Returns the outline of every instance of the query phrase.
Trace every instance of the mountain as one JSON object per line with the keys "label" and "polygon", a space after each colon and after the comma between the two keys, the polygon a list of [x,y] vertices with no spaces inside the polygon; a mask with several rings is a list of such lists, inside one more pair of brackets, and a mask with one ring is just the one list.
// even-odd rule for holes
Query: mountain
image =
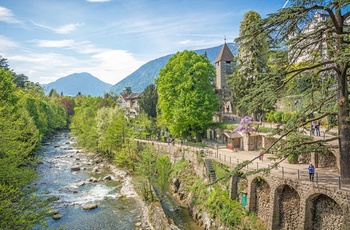
{"label": "mountain", "polygon": [[60,78],[54,82],[44,85],[45,92],[48,93],[54,88],[58,94],[63,93],[63,95],[67,95],[74,96],[78,94],[78,92],[85,95],[98,96],[103,96],[104,92],[108,92],[112,85],[104,82],[95,77],[88,73],[85,72],[81,73],[76,73]]}
{"label": "mountain", "polygon": [[[174,54],[170,54],[151,61],[141,66],[141,67],[131,74],[113,86],[111,87],[110,91],[117,93],[121,93],[126,87],[131,87],[133,92],[142,92],[149,85],[154,83],[154,79],[158,77],[159,71],[164,68],[168,61]],[[195,50],[194,51],[199,54],[203,54],[206,52],[207,56],[211,63],[215,64],[215,60],[220,52],[222,45],[214,47],[205,49]],[[236,55],[238,51],[238,46],[234,43],[227,43],[228,46],[233,54]]]}

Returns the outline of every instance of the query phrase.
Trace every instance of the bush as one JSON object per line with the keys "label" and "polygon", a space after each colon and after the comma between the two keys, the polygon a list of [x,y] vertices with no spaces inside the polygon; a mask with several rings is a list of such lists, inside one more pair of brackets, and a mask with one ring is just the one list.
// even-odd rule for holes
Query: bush
{"label": "bush", "polygon": [[271,111],[266,114],[267,122],[275,122],[274,115],[274,111],[271,110]]}
{"label": "bush", "polygon": [[292,114],[290,113],[284,113],[282,117],[282,121],[285,125],[292,117]]}
{"label": "bush", "polygon": [[274,113],[274,117],[273,115],[275,122],[276,122],[280,124],[282,124],[282,120],[283,116],[284,113],[281,111],[277,111]]}

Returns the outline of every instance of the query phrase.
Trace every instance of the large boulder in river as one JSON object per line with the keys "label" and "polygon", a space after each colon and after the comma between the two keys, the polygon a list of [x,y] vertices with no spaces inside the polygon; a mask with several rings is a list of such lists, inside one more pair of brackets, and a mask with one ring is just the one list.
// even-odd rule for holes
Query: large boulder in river
{"label": "large boulder in river", "polygon": [[82,209],[85,210],[89,210],[94,209],[98,207],[98,205],[94,203],[89,203],[91,204],[86,204],[82,206]]}

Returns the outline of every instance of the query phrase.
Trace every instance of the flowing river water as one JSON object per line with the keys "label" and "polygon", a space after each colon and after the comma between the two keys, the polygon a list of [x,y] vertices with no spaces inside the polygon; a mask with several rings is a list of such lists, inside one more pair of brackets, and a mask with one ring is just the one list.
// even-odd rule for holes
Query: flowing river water
{"label": "flowing river water", "polygon": [[[93,161],[93,157],[89,156],[74,148],[72,140],[67,133],[61,133],[56,135],[45,143],[41,151],[42,157],[42,163],[38,167],[40,177],[36,184],[39,189],[37,193],[48,198],[58,198],[58,200],[51,203],[51,207],[59,211],[62,218],[57,221],[49,217],[47,228],[52,229],[86,230],[107,229],[119,229],[124,230],[135,229],[136,224],[140,223],[141,207],[134,198],[130,198],[120,197],[120,190],[122,183],[118,181],[108,167],[100,164],[98,172],[93,172],[96,166]],[[98,208],[90,210],[82,210],[83,205],[93,203],[98,204]],[[73,165],[79,166],[81,170],[76,172],[70,170]],[[100,180],[108,175],[112,175],[112,180]],[[92,178],[96,178],[98,182],[88,182]]]}
{"label": "flowing river water", "polygon": [[[116,170],[112,170],[108,166],[100,162],[95,162],[99,159],[90,154],[83,153],[80,149],[75,147],[73,139],[69,136],[68,132],[62,132],[55,135],[46,141],[40,151],[42,158],[38,168],[40,178],[35,182],[35,186],[39,188],[37,192],[39,195],[49,199],[58,199],[50,204],[53,209],[58,211],[61,218],[55,220],[50,217],[47,224],[44,228],[49,229],[90,230],[105,230],[114,229],[122,230],[139,229],[135,226],[145,225],[144,221],[141,220],[142,212],[141,206],[132,194],[129,196],[125,196],[125,191],[123,191],[124,196],[121,195],[123,180],[119,180]],[[184,230],[195,230],[200,229],[190,216],[187,208],[181,208],[175,204],[179,209],[172,210],[174,205],[164,204],[168,202],[161,202],[165,212],[173,220],[179,229]],[[90,210],[83,210],[83,206],[91,203],[99,205],[97,208]],[[79,167],[80,171],[72,171],[72,166]],[[111,180],[103,180],[107,176],[111,176]],[[124,171],[117,170],[122,175]]]}

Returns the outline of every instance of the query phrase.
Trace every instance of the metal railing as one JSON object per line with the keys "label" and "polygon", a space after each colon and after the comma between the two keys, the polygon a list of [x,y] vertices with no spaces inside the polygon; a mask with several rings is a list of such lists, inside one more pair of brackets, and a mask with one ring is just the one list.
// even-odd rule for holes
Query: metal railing
{"label": "metal railing", "polygon": [[[312,182],[316,184],[317,186],[320,185],[327,187],[335,187],[339,189],[350,190],[350,183],[342,179],[340,176],[329,173],[323,173],[315,172],[314,177]],[[310,181],[310,177],[307,168],[303,170],[283,166],[279,166],[270,170],[273,175],[279,176],[283,178],[287,178],[294,179],[301,181]],[[211,149],[205,149],[204,152],[208,157],[216,158],[219,162],[230,165],[235,166],[241,163],[246,160],[220,153],[215,150]],[[266,163],[268,162],[256,162],[252,162],[242,169],[243,172],[247,172],[249,171],[256,170],[264,168],[268,168],[272,166],[272,162]]]}

